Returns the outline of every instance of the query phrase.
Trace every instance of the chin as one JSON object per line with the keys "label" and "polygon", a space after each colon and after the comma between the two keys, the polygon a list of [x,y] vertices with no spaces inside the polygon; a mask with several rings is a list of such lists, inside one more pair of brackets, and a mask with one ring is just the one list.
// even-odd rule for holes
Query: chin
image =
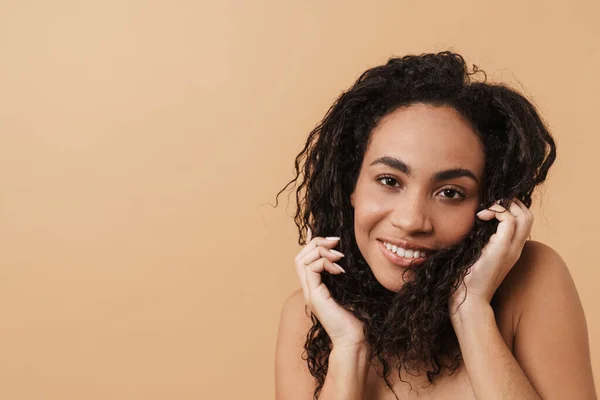
{"label": "chin", "polygon": [[404,282],[400,281],[401,282],[394,281],[396,282],[380,282],[384,288],[392,292],[399,293],[403,286],[404,286]]}
{"label": "chin", "polygon": [[389,266],[381,265],[373,265],[369,264],[374,275],[377,281],[386,289],[393,292],[399,292],[402,288],[406,281],[410,279],[410,273],[405,273],[403,279],[403,274],[406,269],[397,267],[390,268]]}
{"label": "chin", "polygon": [[367,260],[366,260],[377,281],[386,289],[392,292],[399,292],[407,281],[411,279],[412,272],[403,273],[408,269],[409,265],[417,265],[422,263],[425,259],[421,259],[417,263],[416,259],[411,263],[407,264],[405,260],[390,259],[382,252],[381,245],[377,240],[377,248],[371,250],[371,257]]}

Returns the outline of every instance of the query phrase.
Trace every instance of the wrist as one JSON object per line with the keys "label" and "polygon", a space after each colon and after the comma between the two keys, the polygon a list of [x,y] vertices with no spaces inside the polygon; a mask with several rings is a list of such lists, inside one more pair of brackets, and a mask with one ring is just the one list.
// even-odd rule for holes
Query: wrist
{"label": "wrist", "polygon": [[470,296],[464,301],[450,315],[452,323],[456,328],[456,325],[468,324],[483,319],[494,316],[493,310],[489,302],[483,299],[474,296]]}
{"label": "wrist", "polygon": [[334,344],[330,353],[330,359],[332,356],[347,359],[354,359],[365,358],[369,357],[370,347],[365,341],[360,343],[352,344],[353,345]]}
{"label": "wrist", "polygon": [[329,355],[327,376],[321,394],[320,398],[326,399],[363,400],[365,397],[365,391],[368,373],[370,365],[370,350],[368,346],[364,344],[358,344],[351,346],[334,346]]}

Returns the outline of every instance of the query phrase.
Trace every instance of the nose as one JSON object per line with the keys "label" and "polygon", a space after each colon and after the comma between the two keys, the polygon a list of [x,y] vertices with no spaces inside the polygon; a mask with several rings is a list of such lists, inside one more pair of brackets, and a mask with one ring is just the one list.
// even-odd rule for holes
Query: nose
{"label": "nose", "polygon": [[412,195],[406,193],[402,200],[398,202],[390,216],[391,224],[401,230],[406,234],[418,234],[431,233],[433,230],[433,224],[428,211],[428,202],[416,194]]}

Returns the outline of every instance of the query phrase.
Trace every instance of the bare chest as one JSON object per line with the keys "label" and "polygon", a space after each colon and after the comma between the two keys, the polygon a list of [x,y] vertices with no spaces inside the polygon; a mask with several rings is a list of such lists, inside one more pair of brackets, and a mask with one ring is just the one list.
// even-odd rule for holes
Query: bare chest
{"label": "bare chest", "polygon": [[[464,364],[451,375],[442,373],[434,383],[429,385],[425,376],[412,377],[403,372],[402,377],[405,383],[399,379],[397,370],[392,371],[388,380],[398,399],[403,400],[407,399],[414,400],[476,400],[466,368]],[[368,398],[374,400],[397,400],[395,396],[385,382],[377,373],[374,367],[371,367],[367,380],[367,388]],[[502,307],[496,314],[496,322],[500,332],[508,348],[513,352],[514,346],[514,336],[512,314]]]}
{"label": "bare chest", "polygon": [[451,375],[445,375],[437,379],[434,384],[429,385],[425,377],[421,376],[417,377],[412,377],[403,372],[402,378],[405,382],[400,381],[396,370],[388,377],[388,381],[396,395],[394,395],[383,379],[376,374],[374,368],[370,371],[367,384],[367,393],[369,393],[369,399],[378,400],[396,400],[396,396],[400,400],[408,399],[423,400],[470,400],[475,398],[466,370],[462,367]]}

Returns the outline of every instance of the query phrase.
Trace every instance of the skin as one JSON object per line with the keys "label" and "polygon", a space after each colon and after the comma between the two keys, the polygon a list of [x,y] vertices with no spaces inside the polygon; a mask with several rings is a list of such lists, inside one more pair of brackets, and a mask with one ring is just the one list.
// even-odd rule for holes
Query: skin
{"label": "skin", "polygon": [[[355,231],[358,247],[379,282],[388,290],[398,291],[403,283],[401,275],[404,269],[389,262],[382,254],[379,242],[382,237],[406,240],[420,246],[438,250],[455,244],[472,229],[475,221],[475,212],[480,201],[480,183],[483,178],[485,157],[482,144],[468,122],[450,107],[434,107],[422,104],[418,104],[397,110],[383,119],[373,132],[363,162],[351,201],[355,211]],[[451,179],[433,180],[437,172],[458,168],[471,172],[471,176],[462,176]],[[401,171],[384,162],[376,162],[385,156],[404,162],[409,171]]]}
{"label": "skin", "polygon": [[[508,211],[497,204],[475,216],[483,176],[484,154],[476,134],[465,120],[451,108],[418,104],[394,112],[382,120],[373,132],[351,201],[355,209],[355,232],[359,248],[379,282],[390,290],[399,290],[403,268],[389,262],[382,254],[378,240],[381,236],[406,240],[434,249],[439,249],[457,242],[471,229],[476,218],[500,221],[498,228],[465,279],[466,290],[458,290],[448,304],[465,364],[453,375],[443,377],[427,388],[425,377],[403,377],[413,385],[413,390],[392,375],[392,385],[400,398],[439,399],[596,399],[590,359],[585,317],[574,285],[564,261],[548,246],[527,240],[533,221],[533,214],[515,198]],[[332,340],[329,368],[320,399],[385,399],[394,397],[367,361],[368,345],[363,336],[361,323],[334,301],[320,277],[323,270],[335,274],[346,273],[335,264],[343,255],[331,251],[339,244],[339,238],[311,238],[294,260],[302,289],[291,295],[282,309],[276,355],[276,395],[278,399],[311,399],[315,384],[302,357],[303,345],[311,322],[305,313],[305,305],[316,315]],[[400,159],[410,167],[410,173],[374,161],[384,156]],[[471,172],[472,177],[460,176],[434,181],[437,172],[456,168]],[[493,306],[490,302],[495,292],[497,301]],[[465,197],[459,196],[453,189],[461,190]]]}

